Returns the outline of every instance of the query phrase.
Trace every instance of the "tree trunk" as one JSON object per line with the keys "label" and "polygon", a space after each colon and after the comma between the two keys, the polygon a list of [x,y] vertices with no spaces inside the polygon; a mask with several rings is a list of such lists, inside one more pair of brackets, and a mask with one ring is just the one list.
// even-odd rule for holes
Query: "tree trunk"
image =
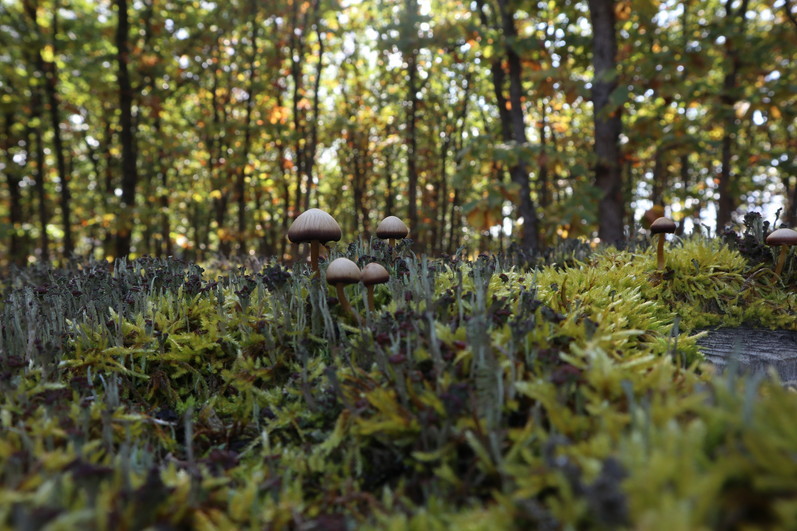
{"label": "tree trunk", "polygon": [[652,175],[652,179],[651,200],[654,206],[657,205],[664,206],[664,191],[666,188],[666,170],[664,160],[664,148],[661,146],[657,146],[654,155],[654,165]]}
{"label": "tree trunk", "polygon": [[[69,258],[74,251],[71,223],[71,199],[69,185],[71,179],[66,167],[63,143],[60,128],[60,101],[57,90],[58,76],[55,62],[45,61],[40,51],[39,55],[42,74],[45,79],[45,91],[50,111],[51,126],[53,133],[53,141],[60,186],[60,204],[62,212],[62,221],[64,234],[63,243],[63,253],[65,258]],[[55,46],[57,42],[58,24],[57,14],[58,8],[57,3],[52,12],[53,39],[51,44],[56,54]]]}
{"label": "tree trunk", "polygon": [[23,244],[23,240],[18,232],[21,228],[22,218],[21,191],[19,186],[20,178],[16,171],[17,165],[13,159],[12,146],[16,144],[13,129],[15,121],[15,113],[9,110],[5,112],[4,129],[4,136],[2,140],[2,151],[6,154],[5,170],[9,196],[9,222],[11,226],[8,255],[11,262],[22,266],[25,262],[25,252]]}
{"label": "tree trunk", "polygon": [[352,203],[353,225],[353,233],[360,234],[367,218],[362,213],[360,209],[364,202],[365,191],[363,169],[364,164],[362,152],[360,152],[358,135],[357,131],[349,131],[351,143],[350,148],[351,152],[349,165],[351,170],[352,178],[351,182],[353,205]]}
{"label": "tree trunk", "polygon": [[404,37],[408,43],[407,48],[403,51],[404,59],[407,64],[407,95],[406,134],[405,141],[407,148],[407,183],[408,189],[407,198],[408,202],[407,213],[408,225],[414,235],[413,239],[418,240],[420,235],[418,224],[417,191],[418,182],[417,157],[417,140],[418,86],[417,63],[418,50],[416,42],[417,38],[416,21],[419,7],[417,0],[406,0],[405,5],[406,28]]}
{"label": "tree trunk", "polygon": [[613,109],[609,98],[617,86],[617,40],[615,25],[614,0],[589,0],[589,8],[593,31],[593,59],[594,77],[592,86],[595,138],[594,148],[597,159],[595,170],[595,183],[600,190],[601,196],[598,207],[599,229],[599,238],[604,242],[610,244],[619,244],[623,239],[623,219],[624,211],[619,141],[621,130],[621,108]]}
{"label": "tree trunk", "polygon": [[407,197],[408,205],[407,213],[410,230],[414,231],[415,239],[419,237],[418,226],[417,189],[418,184],[417,155],[417,110],[418,106],[417,89],[417,68],[416,64],[417,56],[414,49],[407,61],[408,67],[408,76],[407,95],[409,103],[406,116],[407,131],[406,135],[407,155],[407,180],[408,192]]}
{"label": "tree trunk", "polygon": [[541,100],[541,118],[539,128],[539,133],[541,141],[539,163],[539,176],[538,180],[539,200],[540,207],[544,210],[550,203],[548,166],[547,164],[548,160],[547,149],[548,140],[546,132],[547,106],[545,100]]}
{"label": "tree trunk", "polygon": [[433,227],[433,232],[434,236],[431,240],[432,251],[437,252],[442,249],[442,244],[445,231],[448,193],[448,155],[450,151],[452,142],[452,128],[444,127],[445,137],[440,146],[440,168],[436,192],[438,195],[435,207],[437,211],[435,215],[436,221]]}
{"label": "tree trunk", "polygon": [[[312,109],[313,107],[313,118],[309,122],[310,131],[308,136],[310,140],[307,149],[306,161],[307,181],[307,191],[304,205],[305,211],[311,207],[311,200],[313,193],[315,160],[318,143],[318,131],[320,107],[320,86],[323,68],[324,45],[323,32],[321,26],[321,20],[318,14],[320,3],[316,0],[313,9],[316,27],[316,32],[318,43],[318,57],[316,67]],[[316,197],[315,205],[318,206],[318,201]]]}
{"label": "tree trunk", "polygon": [[[792,178],[797,176],[789,174],[783,177],[783,183],[786,190],[787,201],[785,207],[785,212],[782,221],[789,226],[794,226],[797,222],[797,178],[794,179],[794,183],[792,184]],[[784,129],[786,145],[793,145],[793,139],[791,133],[790,135],[788,124],[784,124]]]}
{"label": "tree trunk", "polygon": [[[686,192],[689,188],[691,184],[689,158],[688,154],[683,154],[679,157],[680,171],[680,177],[683,189]],[[699,226],[700,220],[700,214],[701,210],[699,200],[694,208],[693,219],[695,226]],[[676,235],[681,236],[683,233],[684,224],[682,222],[676,231]]]}
{"label": "tree trunk", "polygon": [[393,158],[392,149],[389,149],[385,156],[385,172],[386,196],[385,217],[392,215],[394,215],[394,199],[393,176]]}
{"label": "tree trunk", "polygon": [[727,224],[731,222],[731,217],[736,208],[738,199],[735,178],[732,174],[731,167],[733,152],[733,145],[736,135],[736,124],[735,105],[738,101],[737,88],[737,79],[741,61],[738,47],[744,36],[746,24],[745,14],[748,8],[749,0],[743,0],[737,12],[733,12],[730,0],[726,0],[726,17],[731,24],[737,23],[734,19],[738,19],[738,31],[736,35],[726,37],[726,48],[731,64],[723,79],[721,99],[723,106],[723,113],[725,117],[721,151],[721,167],[718,188],[719,195],[716,232],[719,234]]}
{"label": "tree trunk", "polygon": [[[66,167],[63,144],[60,129],[60,103],[57,91],[57,74],[55,62],[46,61],[43,54],[44,36],[38,21],[38,3],[34,1],[25,1],[23,7],[34,28],[37,37],[38,49],[35,53],[35,60],[36,68],[44,82],[44,92],[49,108],[50,122],[53,132],[54,153],[60,186],[60,203],[62,211],[62,216],[64,236],[63,244],[65,257],[69,257],[73,251],[73,245],[71,225],[71,205],[69,189],[69,177]],[[56,38],[58,30],[58,7],[57,2],[52,11],[52,25],[53,37],[50,45],[55,53]]]}
{"label": "tree trunk", "polygon": [[[47,229],[49,222],[49,213],[47,202],[45,184],[45,172],[44,168],[45,162],[44,142],[41,127],[42,104],[40,91],[38,85],[31,87],[31,122],[36,123],[36,127],[31,129],[30,134],[34,137],[36,145],[36,165],[35,184],[38,203],[38,214],[41,231],[41,243],[40,256],[43,262],[48,262],[50,257],[49,240]],[[32,145],[32,141],[28,145]]]}
{"label": "tree trunk", "polygon": [[292,101],[294,148],[294,165],[296,176],[293,218],[298,217],[302,213],[304,180],[306,169],[305,149],[306,145],[305,124],[300,111],[300,102],[304,94],[303,83],[304,40],[307,23],[307,16],[306,11],[300,24],[299,17],[299,2],[294,0],[293,4],[290,54],[291,62],[291,77],[293,82]]}
{"label": "tree trunk", "polygon": [[258,31],[260,26],[258,22],[256,2],[252,1],[250,4],[252,29],[250,34],[252,50],[250,58],[248,96],[246,104],[244,138],[242,149],[241,165],[236,184],[238,239],[238,252],[241,256],[247,253],[246,244],[246,234],[247,230],[246,215],[246,169],[248,165],[248,158],[251,145],[252,113],[254,107],[255,93],[256,63],[258,51]]}
{"label": "tree trunk", "polygon": [[128,68],[129,60],[129,29],[128,6],[127,0],[114,0],[118,13],[118,22],[116,30],[117,63],[118,69],[118,89],[120,117],[120,136],[122,147],[122,156],[121,209],[116,240],[116,258],[126,257],[130,253],[136,189],[138,179],[135,146],[135,126],[133,118],[133,91]]}
{"label": "tree trunk", "polygon": [[[505,73],[501,60],[497,59],[491,63],[492,80],[500,117],[502,136],[506,142],[514,141],[517,148],[528,144],[522,101],[523,94],[522,79],[522,68],[519,56],[509,42],[517,38],[517,32],[514,19],[514,12],[509,9],[507,0],[499,0],[501,27],[507,42],[505,50],[509,69],[509,100],[507,101],[503,93],[504,87]],[[525,251],[533,253],[539,249],[538,221],[535,205],[531,197],[531,188],[527,164],[522,157],[518,157],[518,163],[509,170],[512,181],[519,186],[520,194],[518,209],[518,217],[523,220],[523,231],[520,245]],[[483,0],[479,0],[477,4],[481,21],[485,26],[489,26]]]}

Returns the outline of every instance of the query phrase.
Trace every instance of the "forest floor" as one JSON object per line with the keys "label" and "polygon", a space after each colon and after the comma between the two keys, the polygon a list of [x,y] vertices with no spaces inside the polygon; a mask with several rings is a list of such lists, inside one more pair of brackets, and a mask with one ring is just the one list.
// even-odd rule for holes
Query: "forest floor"
{"label": "forest floor", "polygon": [[745,325],[760,329],[797,330],[797,271],[790,264],[780,280],[772,275],[772,253],[749,231],[730,246],[695,236],[668,244],[665,269],[657,270],[654,248],[604,249],[593,253],[565,246],[535,267],[521,266],[510,256],[482,256],[474,260],[417,258],[405,248],[351,246],[342,253],[362,266],[374,260],[389,269],[390,281],[376,287],[374,311],[365,308],[365,287],[353,285],[345,290],[362,323],[345,314],[331,287],[299,265],[289,269],[272,262],[235,268],[151,259],[117,263],[113,273],[102,263],[56,270],[39,267],[19,270],[5,281],[0,362],[0,526],[21,529],[255,528],[338,529],[358,528],[401,529],[623,528],[664,529],[787,527],[797,520],[797,394],[773,372],[744,375],[728,369],[721,374],[703,358],[698,342],[707,328]]}

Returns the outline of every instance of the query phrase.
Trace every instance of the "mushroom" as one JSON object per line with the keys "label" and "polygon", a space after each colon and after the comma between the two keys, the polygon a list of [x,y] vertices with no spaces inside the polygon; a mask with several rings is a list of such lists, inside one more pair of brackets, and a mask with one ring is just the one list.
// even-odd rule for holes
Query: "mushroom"
{"label": "mushroom", "polygon": [[780,277],[785,263],[788,247],[797,244],[797,232],[791,229],[785,228],[774,230],[766,239],[766,243],[771,246],[779,245],[781,248],[775,271],[775,276]]}
{"label": "mushroom", "polygon": [[649,209],[645,211],[641,219],[641,224],[645,229],[649,229],[652,222],[661,217],[665,214],[665,208],[661,205],[655,205]]}
{"label": "mushroom", "polygon": [[362,283],[367,287],[367,293],[368,307],[371,311],[375,310],[374,295],[374,285],[385,283],[389,280],[389,273],[381,264],[373,262],[366,265],[362,271]]}
{"label": "mushroom", "polygon": [[358,266],[352,261],[346,258],[341,257],[336,259],[329,264],[326,273],[326,278],[328,283],[336,287],[337,296],[346,312],[350,314],[359,324],[361,318],[351,307],[346,297],[344,290],[345,285],[357,283],[361,280],[361,272]]}
{"label": "mushroom", "polygon": [[665,262],[664,259],[664,251],[665,233],[674,233],[676,229],[676,224],[671,220],[665,217],[660,217],[651,224],[650,228],[651,234],[660,234],[657,249],[657,268],[660,270],[664,269]]}
{"label": "mushroom", "polygon": [[313,208],[304,212],[295,219],[288,231],[288,237],[291,242],[296,244],[309,242],[311,245],[311,265],[314,272],[318,272],[319,243],[325,243],[329,241],[340,241],[342,233],[339,225],[331,215],[319,209]]}
{"label": "mushroom", "polygon": [[377,237],[381,239],[388,239],[389,246],[395,246],[395,239],[402,239],[408,236],[409,230],[402,220],[395,216],[388,216],[380,222],[376,230]]}

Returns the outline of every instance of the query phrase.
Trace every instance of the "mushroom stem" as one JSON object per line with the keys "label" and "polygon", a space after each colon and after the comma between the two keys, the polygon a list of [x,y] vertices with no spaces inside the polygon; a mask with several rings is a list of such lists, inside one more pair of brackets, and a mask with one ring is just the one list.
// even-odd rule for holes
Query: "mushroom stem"
{"label": "mushroom stem", "polygon": [[664,254],[665,233],[660,233],[659,237],[657,249],[657,266],[658,270],[663,270],[665,265]]}
{"label": "mushroom stem", "polygon": [[336,288],[337,296],[343,308],[349,315],[353,317],[358,324],[361,322],[360,317],[351,307],[349,302],[346,297],[344,290],[344,283],[337,283]]}
{"label": "mushroom stem", "polygon": [[785,263],[787,252],[787,245],[781,245],[781,249],[775,271],[775,275],[779,278],[782,272]]}
{"label": "mushroom stem", "polygon": [[318,272],[319,247],[319,240],[312,240],[311,245],[311,266],[313,271],[317,274]]}
{"label": "mushroom stem", "polygon": [[388,242],[390,247],[394,247],[395,245],[395,238],[389,238]]}
{"label": "mushroom stem", "polygon": [[374,295],[374,287],[373,285],[369,285],[365,288],[367,289],[367,294],[368,308],[371,312],[375,310]]}

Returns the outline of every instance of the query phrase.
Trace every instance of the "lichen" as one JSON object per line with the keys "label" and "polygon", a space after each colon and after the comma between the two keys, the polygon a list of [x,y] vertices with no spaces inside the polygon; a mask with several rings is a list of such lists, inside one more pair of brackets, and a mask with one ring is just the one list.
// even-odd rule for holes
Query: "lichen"
{"label": "lichen", "polygon": [[347,288],[352,304],[366,317],[362,326],[346,317],[327,286],[298,266],[291,271],[271,262],[246,269],[149,259],[117,264],[113,273],[97,263],[72,271],[31,270],[9,282],[3,303],[0,366],[0,523],[11,528],[139,528],[162,525],[204,528],[503,528],[615,528],[786,527],[797,517],[796,394],[771,378],[716,373],[702,360],[696,340],[704,327],[743,324],[797,330],[793,276],[776,279],[760,248],[755,261],[720,243],[696,237],[668,244],[665,269],[658,272],[652,248],[604,249],[590,255],[552,252],[566,261],[526,270],[514,260],[483,256],[474,261],[417,259],[401,244],[394,250],[357,244],[333,254],[382,263],[392,275],[389,284],[376,287],[376,310],[366,313],[361,288]]}

